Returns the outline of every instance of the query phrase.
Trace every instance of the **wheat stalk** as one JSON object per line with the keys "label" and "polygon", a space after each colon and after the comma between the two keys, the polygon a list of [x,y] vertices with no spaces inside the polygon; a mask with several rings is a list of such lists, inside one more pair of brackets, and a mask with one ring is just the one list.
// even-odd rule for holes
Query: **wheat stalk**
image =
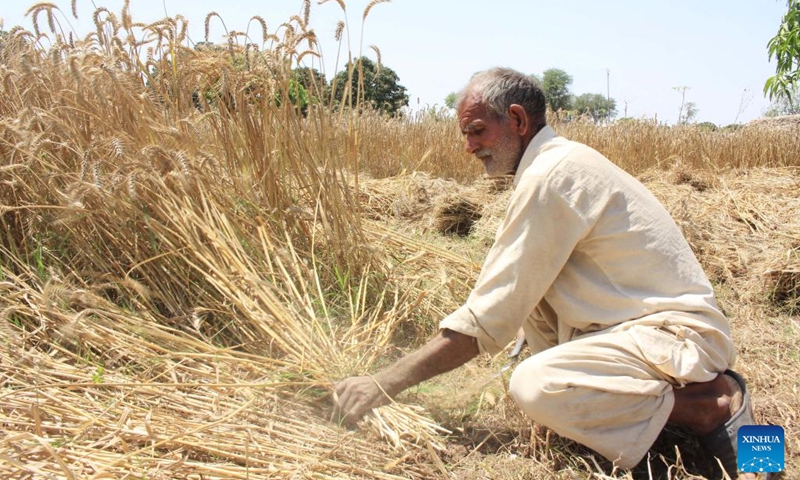
{"label": "wheat stalk", "polygon": [[364,11],[363,13],[362,20],[366,20],[367,17],[372,8],[376,5],[384,3],[388,3],[392,0],[372,0],[367,6]]}

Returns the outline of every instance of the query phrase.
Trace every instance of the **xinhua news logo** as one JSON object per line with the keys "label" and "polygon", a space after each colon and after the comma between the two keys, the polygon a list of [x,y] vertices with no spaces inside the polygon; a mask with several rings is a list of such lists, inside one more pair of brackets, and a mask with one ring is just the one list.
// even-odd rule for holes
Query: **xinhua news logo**
{"label": "xinhua news logo", "polygon": [[779,472],[784,470],[785,446],[784,430],[781,426],[765,425],[741,426],[738,431],[738,452],[737,459],[740,472]]}

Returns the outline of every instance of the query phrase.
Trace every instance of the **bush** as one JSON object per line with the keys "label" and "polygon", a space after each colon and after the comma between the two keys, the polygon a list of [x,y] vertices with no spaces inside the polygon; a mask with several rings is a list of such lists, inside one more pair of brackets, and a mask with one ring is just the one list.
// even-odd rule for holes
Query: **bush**
{"label": "bush", "polygon": [[697,123],[696,126],[700,129],[706,131],[714,132],[719,130],[718,126],[712,122],[700,122],[702,123]]}

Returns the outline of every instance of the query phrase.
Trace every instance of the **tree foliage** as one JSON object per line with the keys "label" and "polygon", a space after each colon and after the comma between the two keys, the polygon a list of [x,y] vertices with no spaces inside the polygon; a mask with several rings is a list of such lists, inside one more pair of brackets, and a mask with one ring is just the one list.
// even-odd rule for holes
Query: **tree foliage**
{"label": "tree foliage", "polygon": [[692,101],[689,101],[684,104],[682,117],[681,115],[679,118],[678,124],[687,124],[696,118],[699,112],[699,108],[697,107],[696,103]]}
{"label": "tree foliage", "polygon": [[456,107],[457,95],[455,92],[451,92],[445,97],[444,102],[446,107],[451,109],[455,109]]}
{"label": "tree foliage", "polygon": [[292,72],[292,77],[300,83],[306,90],[314,92],[324,92],[327,87],[327,82],[324,75],[316,69],[307,67],[297,67]]}
{"label": "tree foliage", "polygon": [[573,96],[570,91],[569,87],[572,82],[572,77],[563,70],[554,68],[543,71],[541,82],[549,107],[555,112],[562,110],[570,110],[572,107]]}
{"label": "tree foliage", "polygon": [[395,116],[403,106],[407,106],[409,102],[405,87],[400,84],[398,75],[390,68],[384,65],[377,65],[367,57],[362,57],[351,64],[347,64],[347,68],[338,73],[332,82],[332,88],[334,88],[334,98],[342,105],[350,105],[354,106],[361,100],[375,108]]}
{"label": "tree foliage", "polygon": [[306,92],[306,103],[301,106],[303,112],[306,112],[308,104],[318,105],[322,105],[326,104],[330,96],[330,88],[323,74],[316,69],[307,67],[297,67],[292,72],[291,82],[296,82],[299,87],[298,91],[301,89]]}
{"label": "tree foliage", "polygon": [[793,94],[800,83],[800,0],[787,0],[787,11],[783,18],[777,34],[767,43],[770,61],[774,57],[776,61],[776,75],[768,79],[765,84],[764,92],[772,100],[783,98],[791,99]]}
{"label": "tree foliage", "polygon": [[616,103],[614,99],[611,99],[601,94],[593,93],[585,93],[575,98],[573,104],[574,110],[581,115],[588,115],[596,122],[606,121],[612,118],[616,115]]}
{"label": "tree foliage", "polygon": [[[541,76],[534,74],[527,75],[542,88],[549,108],[554,112],[561,112],[562,121],[568,121],[576,115],[588,115],[596,122],[606,121],[616,116],[617,112],[616,101],[601,94],[585,94],[575,97],[570,90],[573,77],[563,70],[556,68],[551,68],[544,71]],[[452,92],[445,97],[445,105],[452,109],[456,108],[456,93]]]}

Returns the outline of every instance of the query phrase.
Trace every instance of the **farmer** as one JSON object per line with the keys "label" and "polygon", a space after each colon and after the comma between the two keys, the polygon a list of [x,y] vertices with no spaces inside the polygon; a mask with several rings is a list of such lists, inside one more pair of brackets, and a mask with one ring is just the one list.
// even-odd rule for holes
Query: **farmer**
{"label": "farmer", "polygon": [[466,363],[482,352],[499,353],[522,327],[532,354],[512,372],[509,394],[532,420],[597,451],[621,468],[631,469],[643,458],[667,423],[690,428],[710,454],[720,459],[731,477],[736,478],[736,428],[754,423],[744,379],[729,369],[736,357],[726,317],[719,311],[711,286],[695,256],[666,210],[643,185],[592,148],[557,136],[546,123],[545,97],[540,87],[528,77],[513,70],[497,68],[475,74],[458,98],[458,119],[468,152],[481,159],[489,176],[514,175],[515,190],[502,223],[475,286],[464,305],[441,321],[437,335],[424,345],[373,376],[350,377],[336,385],[335,409],[344,423],[352,424],[372,408],[385,404],[403,390]]}

